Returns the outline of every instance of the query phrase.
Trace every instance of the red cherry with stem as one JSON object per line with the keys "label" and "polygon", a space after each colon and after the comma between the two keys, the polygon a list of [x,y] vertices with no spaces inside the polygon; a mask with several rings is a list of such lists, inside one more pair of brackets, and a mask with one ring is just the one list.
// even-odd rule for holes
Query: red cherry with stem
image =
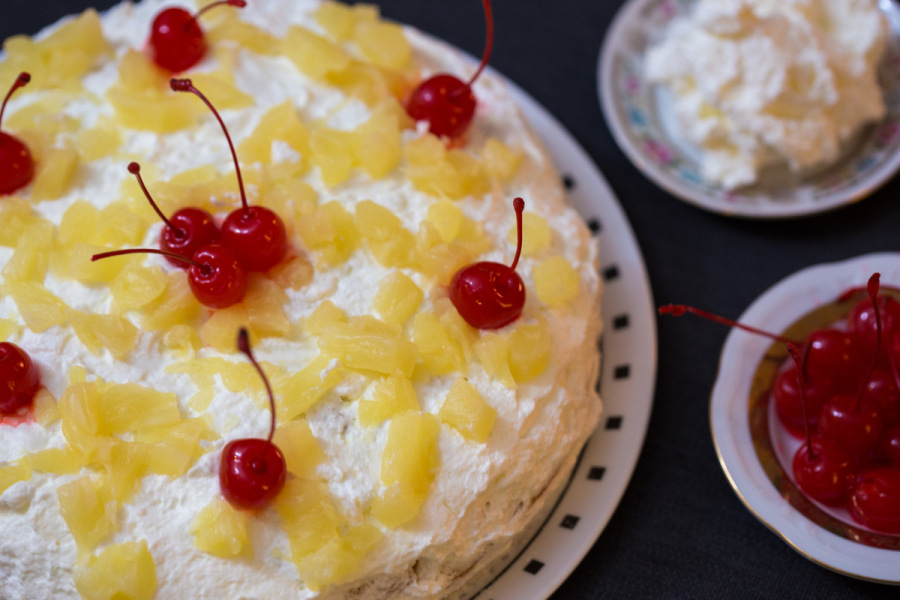
{"label": "red cherry with stem", "polygon": [[151,249],[124,249],[96,254],[92,256],[92,261],[125,254],[144,253],[158,254],[188,263],[188,279],[190,288],[198,301],[206,306],[213,308],[225,308],[242,300],[246,292],[247,286],[246,276],[238,261],[230,249],[220,244],[210,244],[197,250],[192,258],[187,258],[177,254],[161,250]]}
{"label": "red cherry with stem", "polygon": [[240,509],[257,509],[266,506],[276,497],[283,487],[286,479],[286,463],[282,452],[272,441],[275,429],[276,421],[274,396],[270,384],[261,367],[252,354],[246,328],[240,328],[238,339],[237,348],[247,356],[259,374],[266,388],[270,404],[271,418],[270,430],[267,439],[250,438],[234,440],[228,443],[223,450],[219,474],[221,492],[228,502]]}
{"label": "red cherry with stem", "polygon": [[900,423],[894,423],[884,430],[880,439],[877,450],[879,458],[885,460],[891,467],[900,468]]}
{"label": "red cherry with stem", "polygon": [[824,377],[812,381],[804,379],[802,393],[799,382],[797,366],[792,364],[789,368],[779,373],[774,382],[772,391],[775,411],[781,421],[792,434],[803,437],[806,429],[807,419],[810,429],[816,429],[822,406],[832,393],[832,382]]}
{"label": "red cherry with stem", "polygon": [[493,44],[493,18],[490,0],[483,0],[486,25],[486,42],[479,66],[467,83],[449,74],[438,74],[422,82],[413,92],[407,102],[406,109],[409,115],[415,120],[428,122],[430,132],[440,137],[456,138],[462,135],[469,126],[473,118],[477,102],[472,90],[472,85],[487,65]]}
{"label": "red cherry with stem", "polygon": [[[0,195],[6,195],[12,193],[28,184],[33,178],[35,169],[33,159],[27,146],[18,138],[0,131]],[[29,83],[31,78],[29,73],[21,72],[6,95],[0,107],[0,126],[9,99],[15,91]]]}
{"label": "red cherry with stem", "polygon": [[900,469],[892,467],[876,467],[861,472],[857,477],[849,497],[849,508],[851,516],[858,522],[874,530],[891,534],[900,534]]}
{"label": "red cherry with stem", "polygon": [[233,158],[243,207],[231,212],[223,222],[221,232],[223,242],[235,252],[244,268],[249,271],[266,271],[281,261],[287,252],[288,244],[284,223],[274,211],[261,206],[249,206],[237,157],[230,135],[220,115],[211,103],[199,90],[194,87],[190,79],[172,79],[170,85],[174,91],[187,91],[195,94],[208,106],[218,121],[223,131]]}
{"label": "red cherry with stem", "polygon": [[872,372],[865,389],[865,395],[873,401],[882,417],[885,425],[891,423],[900,422],[900,392],[893,374],[890,369],[878,368]]}
{"label": "red cherry with stem", "polygon": [[206,53],[207,45],[198,20],[203,13],[216,6],[227,5],[242,8],[246,6],[245,0],[223,0],[211,4],[202,9],[194,15],[181,8],[174,7],[163,10],[155,18],[152,24],[149,45],[152,58],[157,65],[172,72],[181,72],[197,64]]}
{"label": "red cherry with stem", "polygon": [[[160,234],[159,249],[187,258],[191,258],[199,248],[215,243],[219,240],[220,233],[211,214],[204,210],[198,208],[188,207],[180,209],[174,213],[171,219],[166,217],[152,198],[140,174],[140,166],[137,162],[133,162],[128,165],[128,169],[136,178],[147,200],[165,225]],[[177,259],[165,257],[171,264],[177,267],[187,269],[191,264]]]}
{"label": "red cherry with stem", "polygon": [[806,441],[797,451],[792,462],[792,470],[796,484],[806,494],[817,501],[830,505],[840,504],[846,497],[852,477],[852,466],[850,458],[842,449],[826,440],[812,438],[810,425],[806,410],[805,383],[800,352],[794,342],[788,342],[788,350],[794,363],[797,386],[800,392]]}
{"label": "red cherry with stem", "polygon": [[11,342],[0,342],[0,415],[9,415],[14,414],[22,408],[30,405],[39,386],[39,373],[37,368],[26,351]]}
{"label": "red cherry with stem", "polygon": [[499,263],[483,261],[469,265],[456,272],[449,285],[449,298],[461,316],[472,326],[479,329],[494,329],[502,327],[517,319],[521,314],[525,301],[525,285],[515,270],[521,253],[522,241],[522,215],[524,208],[524,199],[516,198],[513,203],[517,218],[518,239],[516,253],[512,264],[508,266]]}
{"label": "red cherry with stem", "polygon": [[[871,298],[865,298],[856,304],[848,317],[848,330],[862,335],[870,348],[875,346],[876,328],[875,306]],[[889,296],[879,296],[877,300],[882,326],[883,340],[891,339],[900,321],[900,302]]]}
{"label": "red cherry with stem", "polygon": [[812,332],[807,338],[804,350],[804,364],[806,374],[811,378],[823,376],[831,378],[837,388],[843,390],[856,389],[860,383],[860,374],[864,373],[867,361],[873,354],[863,335],[832,329],[821,329]]}

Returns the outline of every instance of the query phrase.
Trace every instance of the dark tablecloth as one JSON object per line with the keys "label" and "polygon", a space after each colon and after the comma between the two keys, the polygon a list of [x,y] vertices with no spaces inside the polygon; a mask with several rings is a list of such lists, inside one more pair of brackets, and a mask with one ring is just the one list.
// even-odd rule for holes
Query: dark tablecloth
{"label": "dark tablecloth", "polygon": [[[894,180],[864,201],[828,214],[784,222],[748,221],[708,213],[675,199],[652,184],[628,160],[614,142],[600,110],[596,82],[598,54],[608,26],[623,0],[495,0],[496,40],[491,65],[525,89],[570,130],[606,176],[632,224],[645,257],[656,305],[672,302],[696,304],[735,318],[768,287],[795,271],[811,265],[897,248],[900,223],[900,180]],[[838,575],[805,559],[764,526],[738,500],[720,469],[709,431],[708,402],[726,329],[693,319],[662,318],[658,323],[659,359],[657,390],[645,445],[630,484],[614,516],[583,562],[553,596],[554,600],[624,598],[899,598],[900,589]],[[476,0],[449,2],[438,0],[380,0],[386,17],[417,26],[477,56],[481,53],[484,29],[481,3]],[[114,4],[109,0],[4,0],[0,15],[0,39],[18,33],[34,33],[61,16],[93,6],[102,9]]]}

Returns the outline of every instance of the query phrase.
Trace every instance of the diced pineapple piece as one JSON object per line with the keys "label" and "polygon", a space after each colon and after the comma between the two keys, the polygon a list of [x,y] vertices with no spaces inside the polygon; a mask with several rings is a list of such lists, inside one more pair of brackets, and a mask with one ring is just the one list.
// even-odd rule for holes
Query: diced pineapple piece
{"label": "diced pineapple piece", "polygon": [[140,309],[156,299],[165,291],[168,279],[162,269],[156,266],[150,267],[145,267],[135,263],[127,263],[110,284],[110,291],[113,297],[114,304],[119,311],[126,311]]}
{"label": "diced pineapple piece", "polygon": [[44,220],[33,210],[31,203],[20,198],[6,196],[0,204],[0,222],[4,223],[0,230],[0,246],[16,247],[22,235]]}
{"label": "diced pineapple piece", "polygon": [[458,431],[466,438],[483,444],[489,436],[496,419],[497,411],[486,402],[474,387],[465,378],[458,378],[451,387],[438,413],[438,418]]}
{"label": "diced pineapple piece", "polygon": [[359,560],[380,538],[382,534],[378,528],[368,523],[351,528],[344,536],[331,538],[326,544],[311,553],[294,560],[300,576],[311,590],[317,590],[325,585],[343,581],[349,575],[353,573]]}
{"label": "diced pineapple piece", "polygon": [[435,196],[453,199],[460,199],[467,196],[477,196],[485,194],[489,189],[489,181],[478,160],[458,149],[452,149],[438,162],[419,164],[411,163],[407,169],[407,173],[414,186],[421,191]]}
{"label": "diced pineapple piece", "polygon": [[138,245],[143,242],[148,226],[158,221],[154,218],[149,218],[142,204],[140,214],[132,210],[127,202],[121,201],[116,201],[110,203],[99,212],[99,226],[96,232],[97,243],[115,246]]}
{"label": "diced pineapple piece", "polygon": [[309,155],[310,149],[309,132],[299,119],[295,108],[289,100],[275,106],[263,115],[259,123],[251,135],[240,143],[238,150],[239,156],[247,163],[257,162],[268,165],[272,160],[271,152],[273,141],[280,140],[285,142],[298,153],[304,156]]}
{"label": "diced pineapple piece", "polygon": [[372,371],[385,374],[404,374],[407,378],[411,375],[417,359],[416,345],[408,341],[391,336],[365,333],[357,333],[351,330],[339,330],[332,328],[318,339],[318,345],[324,355],[338,359],[343,366],[352,369]]}
{"label": "diced pineapple piece", "polygon": [[293,26],[288,31],[282,42],[282,53],[286,56],[305,74],[314,79],[323,79],[326,75],[346,69],[350,65],[351,60],[341,47],[326,39],[310,31],[298,26]]}
{"label": "diced pineapple piece", "polygon": [[74,577],[76,588],[84,600],[150,600],[154,598],[157,585],[156,568],[146,541],[116,544],[109,546],[96,556],[91,556],[84,565],[77,567]]}
{"label": "diced pineapple piece", "polygon": [[352,61],[348,67],[339,72],[329,73],[326,79],[330,84],[343,90],[347,95],[358,99],[370,106],[374,106],[391,97],[398,98],[407,93],[411,83],[401,72],[384,69],[359,61]]}
{"label": "diced pineapple piece", "polygon": [[0,468],[0,496],[9,487],[18,482],[30,480],[32,476],[32,469],[26,465],[9,465]]}
{"label": "diced pineapple piece", "polygon": [[410,277],[399,271],[392,271],[380,283],[373,300],[373,307],[386,322],[402,326],[418,308],[424,298],[423,292]]}
{"label": "diced pineapple piece", "polygon": [[193,358],[195,351],[201,347],[201,340],[196,330],[185,325],[175,325],[163,337],[163,346],[167,349],[175,353],[176,356],[182,359],[188,359]]}
{"label": "diced pineapple piece", "polygon": [[214,311],[204,323],[201,329],[200,336],[204,344],[221,352],[230,352],[234,350],[238,332],[242,328],[248,327],[250,319],[244,302]]}
{"label": "diced pineapple piece", "polygon": [[522,161],[522,154],[514,151],[504,144],[495,138],[488,138],[485,143],[481,151],[481,157],[485,168],[488,174],[502,181],[507,181],[514,175]]}
{"label": "diced pineapple piece", "polygon": [[260,337],[283,336],[290,331],[291,325],[283,309],[288,301],[287,295],[277,283],[259,273],[251,273],[248,279],[248,288],[244,299],[242,303],[247,311],[250,329]]}
{"label": "diced pineapple piece", "polygon": [[218,46],[218,42],[227,40],[236,42],[241,46],[257,54],[270,55],[277,55],[280,50],[280,42],[275,36],[245,21],[234,18],[223,18],[206,30],[206,36],[211,46]]}
{"label": "diced pineapple piece", "polygon": [[306,246],[317,251],[322,261],[327,265],[333,266],[344,262],[359,246],[359,236],[352,216],[336,201],[329,201],[296,223],[298,231]]}
{"label": "diced pineapple piece", "polygon": [[19,333],[19,328],[14,320],[4,318],[0,318],[0,339],[8,340],[12,337],[14,333]]}
{"label": "diced pineapple piece", "polygon": [[339,41],[343,41],[348,39],[353,35],[356,24],[356,17],[354,11],[350,6],[337,2],[327,0],[321,3],[314,13],[316,20],[325,30],[328,35],[333,39]]}
{"label": "diced pineapple piece", "polygon": [[425,368],[434,375],[442,375],[454,372],[466,372],[467,367],[465,357],[459,344],[451,338],[436,316],[430,312],[421,312],[416,315],[413,324],[413,333],[412,337]]}
{"label": "diced pineapple piece", "polygon": [[92,255],[108,250],[110,248],[91,244],[77,243],[70,246],[59,247],[51,254],[50,269],[54,276],[63,279],[70,279],[86,283],[110,283],[118,276],[127,265],[140,261],[142,257],[135,255],[125,255],[103,260],[92,261]]}
{"label": "diced pineapple piece", "polygon": [[45,427],[59,419],[59,413],[56,400],[51,393],[47,389],[42,387],[36,392],[33,402],[33,413],[35,422]]}
{"label": "diced pineapple piece", "polygon": [[53,235],[53,225],[41,219],[32,221],[31,227],[20,235],[15,250],[3,268],[2,273],[5,280],[9,282],[18,281],[24,281],[43,282],[45,277],[48,265],[48,248]]}
{"label": "diced pineapple piece", "polygon": [[314,405],[331,389],[343,379],[345,371],[339,366],[335,368],[331,367],[331,358],[327,356],[319,356],[302,369],[293,374],[280,383],[273,382],[276,399],[277,414],[284,423],[299,416]]}
{"label": "diced pineapple piece", "polygon": [[80,161],[77,150],[67,146],[65,147],[52,147],[45,150],[37,164],[31,195],[32,200],[46,200],[58,198],[67,191],[73,180]]}
{"label": "diced pineapple piece", "polygon": [[60,512],[77,544],[80,553],[89,553],[110,534],[118,530],[117,515],[118,509],[117,504],[112,498],[110,490],[105,479],[95,480],[86,475],[61,486],[57,490]]}
{"label": "diced pineapple piece", "polygon": [[58,474],[73,474],[78,472],[84,464],[83,460],[76,454],[67,449],[55,448],[49,448],[44,450],[27,455],[20,459],[19,464],[39,472]]}
{"label": "diced pineapple piece", "polygon": [[101,384],[96,381],[86,383],[71,383],[60,398],[57,406],[61,420],[61,429],[70,447],[87,460],[95,453],[102,444],[99,438],[101,434],[101,426],[98,409]]}
{"label": "diced pineapple piece", "polygon": [[542,320],[532,324],[519,324],[510,335],[510,369],[516,382],[521,383],[529,380],[541,374],[549,364],[552,348],[550,331],[546,322]]}
{"label": "diced pineapple piece", "polygon": [[474,345],[475,352],[480,362],[489,376],[508,388],[515,388],[516,384],[509,366],[510,350],[510,342],[508,338],[493,332],[488,332],[483,334]]}
{"label": "diced pineapple piece", "polygon": [[383,102],[374,109],[370,119],[355,130],[353,139],[354,147],[354,154],[356,161],[374,180],[385,176],[394,170],[399,164],[402,154],[400,130],[400,120],[396,113],[394,100],[390,99]]}
{"label": "diced pineapple piece", "polygon": [[97,57],[109,51],[110,47],[103,33],[99,15],[95,9],[89,9],[72,19],[67,21],[49,35],[38,42],[42,50],[52,52],[70,53],[75,52],[83,53],[90,56]]}
{"label": "diced pineapple piece", "polygon": [[79,199],[70,205],[63,214],[57,233],[57,240],[60,245],[66,247],[79,243],[91,244],[97,242],[96,232],[100,225],[99,209],[87,201]]}
{"label": "diced pineapple piece", "polygon": [[474,355],[474,344],[478,338],[478,331],[465,321],[452,303],[449,298],[440,298],[434,302],[434,310],[438,317],[441,325],[450,337],[459,344],[466,362],[472,359]]}
{"label": "diced pineapple piece", "polygon": [[[417,243],[417,267],[423,274],[436,279],[438,284],[445,286],[449,284],[454,274],[460,269],[473,262],[473,255],[466,247],[453,244],[440,243],[427,247],[421,243]],[[430,228],[428,221],[422,223],[420,231]],[[419,235],[417,242],[421,240]]]}
{"label": "diced pineapple piece", "polygon": [[439,138],[432,134],[427,134],[407,142],[404,148],[404,154],[406,161],[412,165],[419,166],[430,165],[442,162],[446,156],[446,148]]}
{"label": "diced pineapple piece", "polygon": [[270,185],[260,199],[260,203],[278,212],[288,224],[288,227],[292,227],[295,221],[301,220],[304,216],[312,213],[316,210],[317,198],[317,192],[310,184],[295,178],[269,181]]}
{"label": "diced pineapple piece", "polygon": [[343,131],[325,128],[317,128],[312,131],[309,141],[311,162],[319,169],[323,183],[329,187],[337,185],[345,181],[350,175],[353,165],[354,136],[352,132]]}
{"label": "diced pineapple piece", "polygon": [[318,464],[324,460],[325,456],[305,419],[298,419],[280,424],[274,434],[273,441],[283,453],[288,471],[294,475],[303,479],[313,480],[317,479],[316,471]]}
{"label": "diced pineapple piece", "polygon": [[76,135],[76,146],[79,150],[82,160],[87,161],[92,161],[112,155],[117,151],[123,141],[120,130],[116,128],[112,120],[106,117],[101,117],[92,129],[81,129]]}
{"label": "diced pineapple piece", "polygon": [[97,400],[97,415],[102,433],[114,435],[160,426],[174,425],[181,420],[176,395],[172,393],[163,393],[151,388],[131,383],[108,384]]}
{"label": "diced pineapple piece", "polygon": [[222,498],[218,498],[203,508],[194,521],[191,527],[191,532],[194,537],[194,546],[204,552],[223,558],[228,558],[238,556],[252,549],[247,531],[247,522],[251,514],[234,508]]}
{"label": "diced pineapple piece", "polygon": [[115,438],[105,437],[100,440],[100,445],[94,459],[98,463],[105,469],[109,486],[111,498],[120,503],[125,503],[130,501],[144,476],[148,474],[147,462],[150,455],[150,448],[145,444],[126,442]]}
{"label": "diced pineapple piece", "polygon": [[103,354],[104,349],[108,350],[114,358],[120,359],[128,355],[137,343],[139,331],[136,326],[122,316],[85,312],[69,309],[66,313],[67,318],[76,335],[89,351],[98,356]]}
{"label": "diced pineapple piece", "polygon": [[289,479],[285,484],[284,488],[274,501],[274,508],[283,520],[283,529],[288,536],[293,560],[296,560],[320,548],[339,535],[338,528],[345,523],[335,509],[328,495],[326,487],[319,483],[301,479]]}
{"label": "diced pineapple piece", "polygon": [[37,333],[43,332],[55,325],[59,325],[65,322],[64,303],[40,283],[31,281],[24,282],[7,282],[0,289],[4,295],[10,296],[16,304],[20,315],[28,328]]}
{"label": "diced pineapple piece", "polygon": [[189,323],[199,315],[203,309],[191,291],[185,273],[181,270],[168,274],[168,281],[165,291],[158,298],[141,308],[143,328],[148,331],[167,330],[175,325]]}
{"label": "diced pineapple piece", "polygon": [[268,271],[268,274],[277,285],[283,289],[287,289],[298,290],[311,283],[314,275],[314,270],[311,263],[307,260],[305,256],[297,256],[290,259],[283,261]]}
{"label": "diced pineapple piece", "polygon": [[426,218],[432,225],[439,235],[441,240],[446,243],[452,243],[457,237],[463,222],[463,214],[460,208],[452,202],[443,198],[429,206]]}
{"label": "diced pineapple piece", "polygon": [[203,418],[183,419],[174,425],[164,425],[144,429],[135,433],[135,440],[148,446],[143,459],[149,472],[172,477],[182,477],[194,463],[205,451],[200,444],[201,439],[206,440],[216,439],[216,435],[211,433],[209,423]]}
{"label": "diced pineapple piece", "polygon": [[359,22],[356,28],[355,38],[361,49],[363,56],[379,67],[390,69],[401,69],[408,65],[411,59],[412,53],[411,47],[403,32],[403,28],[399,24],[381,21],[375,22]]}
{"label": "diced pineapple piece", "polygon": [[[110,46],[103,35],[98,14],[95,10],[90,9],[73,19],[67,21],[43,39],[32,43],[31,52],[31,65],[37,67],[33,73],[32,85],[34,89],[61,88],[77,89],[80,87],[81,77],[96,63],[98,58],[108,52]],[[15,50],[21,51],[22,47]]]}
{"label": "diced pineapple piece", "polygon": [[568,261],[563,256],[554,256],[539,263],[534,267],[533,274],[536,297],[549,306],[561,306],[575,297],[579,291],[580,279],[578,274]]}
{"label": "diced pineapple piece", "polygon": [[13,82],[20,72],[25,71],[31,73],[31,81],[30,85],[32,89],[45,89],[46,73],[47,66],[44,55],[32,38],[26,35],[15,35],[4,40],[2,48],[5,58],[0,64],[0,81]]}
{"label": "diced pineapple piece", "polygon": [[120,125],[131,129],[167,133],[181,130],[193,125],[198,113],[195,104],[183,94],[164,95],[160,94],[138,94],[124,90],[119,86],[114,86],[106,92],[107,99],[115,111],[115,119]]}
{"label": "diced pineapple piece", "polygon": [[371,398],[359,400],[359,421],[364,426],[376,425],[398,413],[410,410],[418,411],[420,407],[412,383],[408,378],[400,376],[391,376],[377,382],[374,386]]}
{"label": "diced pineapple piece", "polygon": [[437,441],[440,430],[439,421],[434,415],[412,411],[395,415],[391,421],[382,457],[381,480],[386,489],[372,503],[372,515],[388,527],[397,527],[413,519],[426,499],[439,463]]}
{"label": "diced pineapple piece", "polygon": [[348,323],[350,327],[358,332],[363,333],[387,336],[395,336],[399,335],[399,328],[391,324],[389,324],[371,315],[361,315],[348,318]]}
{"label": "diced pineapple piece", "polygon": [[317,336],[323,334],[327,329],[336,324],[347,322],[347,318],[343,310],[338,307],[329,300],[323,300],[308,316],[305,321],[305,327],[306,331],[313,335]]}
{"label": "diced pineapple piece", "polygon": [[403,266],[409,264],[415,241],[411,233],[404,228],[401,220],[388,209],[370,200],[364,200],[356,204],[356,227],[365,240],[368,248],[375,258],[382,264],[386,266]]}
{"label": "diced pineapple piece", "polygon": [[[534,254],[550,246],[552,241],[552,232],[548,224],[541,216],[531,212],[525,212],[523,215],[523,226],[522,255],[529,256]],[[515,224],[509,229],[508,240],[513,245],[517,244],[518,238],[517,227]]]}

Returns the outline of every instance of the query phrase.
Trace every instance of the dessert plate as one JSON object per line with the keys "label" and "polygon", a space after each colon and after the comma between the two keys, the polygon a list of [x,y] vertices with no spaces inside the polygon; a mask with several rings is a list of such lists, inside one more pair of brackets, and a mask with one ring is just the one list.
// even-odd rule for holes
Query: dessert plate
{"label": "dessert plate", "polygon": [[[712,392],[710,414],[714,442],[721,464],[730,483],[740,499],[755,516],[803,556],[836,572],[882,583],[900,584],[900,537],[875,533],[853,522],[844,510],[828,509],[809,500],[796,488],[789,474],[792,450],[800,444],[782,429],[770,406],[768,390],[787,353],[767,338],[736,329],[727,336],[721,356],[719,373]],[[880,272],[882,289],[900,286],[900,253],[879,253],[807,268],[781,281],[758,298],[739,319],[743,323],[777,333],[791,329],[791,336],[801,339],[804,334],[834,318],[837,307],[835,301],[845,290],[864,287],[872,273]]]}
{"label": "dessert plate", "polygon": [[646,49],[660,39],[672,19],[691,10],[696,0],[628,0],[616,15],[604,40],[598,63],[598,90],[605,118],[618,144],[634,165],[656,184],[674,196],[706,210],[737,217],[776,219],[802,216],[829,210],[864,199],[894,175],[900,166],[900,56],[900,7],[890,0],[879,0],[879,6],[890,23],[888,46],[880,73],[888,115],[880,122],[868,127],[850,143],[842,157],[834,164],[803,177],[784,172],[770,173],[756,185],[730,192],[704,181],[700,174],[697,149],[682,141],[675,127],[671,107],[671,95],[659,86],[647,84],[643,77],[643,59]]}
{"label": "dessert plate", "polygon": [[525,92],[507,80],[520,107],[548,149],[566,184],[569,199],[588,223],[600,248],[601,272],[605,285],[602,307],[605,330],[601,341],[602,361],[599,388],[604,407],[600,425],[585,447],[566,489],[544,524],[532,540],[492,582],[473,597],[488,600],[539,600],[549,597],[580,562],[595,542],[611,517],[633,473],[645,436],[653,400],[656,372],[656,315],[645,264],[632,229],[620,205],[598,168],[566,129],[547,111]]}

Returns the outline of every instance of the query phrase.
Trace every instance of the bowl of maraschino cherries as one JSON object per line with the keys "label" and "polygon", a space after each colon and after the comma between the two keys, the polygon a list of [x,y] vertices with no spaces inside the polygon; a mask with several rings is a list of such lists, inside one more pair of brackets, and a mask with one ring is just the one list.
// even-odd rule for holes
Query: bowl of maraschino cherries
{"label": "bowl of maraschino cherries", "polygon": [[735,321],[692,306],[670,305],[660,308],[661,314],[679,315],[692,313],[732,326],[721,355],[719,373],[712,392],[710,414],[713,436],[720,463],[735,492],[752,513],[802,555],[835,571],[885,583],[900,583],[900,254],[884,253],[808,268],[789,277],[767,290]]}

